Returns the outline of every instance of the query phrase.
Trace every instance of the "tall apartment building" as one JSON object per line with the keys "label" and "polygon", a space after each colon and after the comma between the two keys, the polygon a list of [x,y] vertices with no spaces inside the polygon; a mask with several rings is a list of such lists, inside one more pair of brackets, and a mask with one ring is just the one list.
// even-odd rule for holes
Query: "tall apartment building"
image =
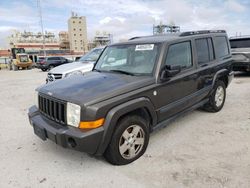
{"label": "tall apartment building", "polygon": [[84,16],[80,16],[80,18],[77,14],[73,13],[72,12],[72,16],[69,18],[68,23],[68,29],[70,46],[70,50],[76,52],[84,52],[88,51],[87,31],[86,21],[86,17]]}

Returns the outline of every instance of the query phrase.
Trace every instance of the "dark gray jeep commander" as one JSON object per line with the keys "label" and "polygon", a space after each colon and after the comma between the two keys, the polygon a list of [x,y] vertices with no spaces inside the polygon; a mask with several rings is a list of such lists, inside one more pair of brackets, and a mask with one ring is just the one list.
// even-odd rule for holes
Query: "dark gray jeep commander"
{"label": "dark gray jeep commander", "polygon": [[198,31],[158,36],[136,37],[126,42],[114,44],[107,47],[100,56],[92,72],[84,75],[78,75],[43,86],[37,89],[37,104],[29,109],[29,120],[34,129],[35,134],[44,140],[49,139],[64,147],[86,152],[95,155],[104,155],[109,162],[116,165],[128,164],[137,159],[145,152],[148,144],[150,132],[165,125],[175,118],[191,110],[201,107],[212,112],[217,112],[221,110],[224,104],[226,96],[226,89],[233,77],[231,70],[231,56],[227,34],[222,30],[214,31]]}

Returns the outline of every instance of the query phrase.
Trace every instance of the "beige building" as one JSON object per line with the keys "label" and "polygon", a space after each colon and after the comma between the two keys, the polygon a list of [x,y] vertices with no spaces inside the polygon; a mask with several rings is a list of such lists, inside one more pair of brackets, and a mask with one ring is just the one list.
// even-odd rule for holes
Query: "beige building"
{"label": "beige building", "polygon": [[59,37],[60,49],[70,49],[69,37],[68,32],[64,31],[60,31],[59,33]]}
{"label": "beige building", "polygon": [[77,14],[73,13],[72,14],[71,18],[69,18],[68,23],[68,30],[70,46],[70,50],[76,52],[84,52],[88,51],[87,31],[86,21],[86,17],[84,16],[79,17]]}

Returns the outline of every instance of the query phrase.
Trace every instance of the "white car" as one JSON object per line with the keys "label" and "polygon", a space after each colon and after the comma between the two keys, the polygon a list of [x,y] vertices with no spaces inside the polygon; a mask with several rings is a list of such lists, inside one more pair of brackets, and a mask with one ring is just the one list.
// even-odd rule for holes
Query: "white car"
{"label": "white car", "polygon": [[94,65],[94,64],[105,47],[99,47],[92,49],[92,50],[83,56],[77,61],[59,66],[54,68],[49,71],[47,75],[46,82],[47,83],[51,82],[71,76],[79,74],[83,74],[92,70]]}

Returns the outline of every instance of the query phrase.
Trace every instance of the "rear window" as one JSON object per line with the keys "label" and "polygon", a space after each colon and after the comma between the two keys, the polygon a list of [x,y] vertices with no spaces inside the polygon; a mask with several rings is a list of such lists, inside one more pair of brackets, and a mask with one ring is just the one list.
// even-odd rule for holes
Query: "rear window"
{"label": "rear window", "polygon": [[223,57],[229,54],[229,49],[227,41],[227,38],[223,36],[218,36],[214,38],[215,48],[216,52],[216,56],[219,58]]}
{"label": "rear window", "polygon": [[230,42],[231,48],[250,48],[250,39],[231,39]]}

